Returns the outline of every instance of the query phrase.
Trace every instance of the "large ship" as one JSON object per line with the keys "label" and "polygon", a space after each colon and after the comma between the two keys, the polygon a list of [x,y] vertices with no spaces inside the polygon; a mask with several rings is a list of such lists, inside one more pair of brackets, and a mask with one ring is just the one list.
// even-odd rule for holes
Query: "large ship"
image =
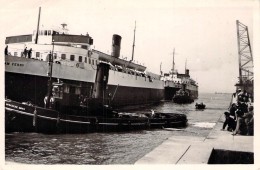
{"label": "large ship", "polygon": [[[80,93],[75,86],[85,87],[80,92],[81,98],[76,100],[81,100],[85,98],[91,98],[95,90],[94,87],[97,74],[98,65],[101,63],[108,65],[108,72],[103,81],[107,84],[105,89],[97,95],[110,100],[109,104],[114,107],[120,107],[132,105],[137,105],[157,103],[173,93],[183,85],[188,89],[193,89],[192,93],[197,94],[197,86],[193,85],[187,69],[185,74],[177,74],[178,82],[168,80],[167,75],[164,76],[146,71],[146,67],[140,64],[134,63],[132,53],[132,60],[120,59],[121,35],[114,34],[112,40],[112,53],[108,54],[91,48],[93,44],[93,39],[89,34],[85,35],[73,35],[68,33],[67,24],[62,24],[62,29],[39,29],[39,18],[38,21],[38,28],[31,34],[6,37],[5,44],[6,44],[5,67],[5,97],[18,102],[29,101],[39,106],[44,106],[44,98],[48,90],[48,85],[49,74],[51,71],[53,81],[59,81],[72,85],[63,90],[69,93]],[[52,70],[49,70],[49,60],[51,56],[53,57]],[[175,87],[168,92],[168,84],[171,84],[171,88]],[[134,50],[134,42],[133,44],[133,52]]]}

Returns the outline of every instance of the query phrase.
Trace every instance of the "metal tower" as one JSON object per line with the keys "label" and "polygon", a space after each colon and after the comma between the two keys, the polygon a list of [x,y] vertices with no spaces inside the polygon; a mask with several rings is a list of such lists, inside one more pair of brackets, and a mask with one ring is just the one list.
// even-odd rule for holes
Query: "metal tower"
{"label": "metal tower", "polygon": [[238,49],[239,61],[239,81],[237,85],[236,83],[237,88],[241,88],[248,91],[252,91],[253,89],[253,81],[254,77],[253,70],[253,59],[251,47],[249,38],[248,27],[237,20],[236,22],[237,28]]}

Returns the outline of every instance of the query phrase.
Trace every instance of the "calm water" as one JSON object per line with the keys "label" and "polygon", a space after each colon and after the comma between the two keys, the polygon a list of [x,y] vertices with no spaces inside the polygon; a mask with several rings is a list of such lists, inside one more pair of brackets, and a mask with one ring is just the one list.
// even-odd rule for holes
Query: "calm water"
{"label": "calm water", "polygon": [[138,131],[123,133],[100,133],[78,134],[48,135],[32,133],[11,133],[5,135],[5,153],[6,161],[13,161],[21,163],[40,164],[95,164],[99,165],[104,164],[132,164],[159,145],[169,137],[174,136],[199,136],[206,137],[224,111],[228,108],[231,96],[230,94],[200,94],[199,98],[196,102],[203,101],[206,105],[206,109],[202,111],[195,110],[195,103],[182,105],[178,105],[171,102],[165,102],[157,106],[155,106],[145,109],[140,109],[134,112],[143,112],[152,109],[162,112],[173,112],[187,114],[189,126],[182,131],[148,130]]}

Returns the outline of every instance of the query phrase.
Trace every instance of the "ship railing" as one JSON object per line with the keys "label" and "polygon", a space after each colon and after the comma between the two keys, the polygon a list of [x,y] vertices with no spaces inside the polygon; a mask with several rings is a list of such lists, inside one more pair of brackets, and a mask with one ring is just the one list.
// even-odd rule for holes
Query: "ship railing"
{"label": "ship railing", "polygon": [[[28,51],[31,47],[32,49],[32,54],[31,58],[36,59],[42,60],[46,59],[51,50],[52,49],[44,50],[37,50],[39,49],[35,50],[34,47],[34,45],[30,46],[28,43],[27,49]],[[78,56],[87,57],[94,59],[98,60],[97,59],[97,58],[87,54],[86,52],[86,54],[74,52],[72,53],[73,52],[69,52],[63,51],[55,50],[54,49],[53,54],[57,56],[57,58],[61,59],[61,54],[72,55]],[[9,52],[11,52],[12,56],[20,57],[18,56],[20,56],[21,58],[24,51],[24,49],[12,47],[7,47],[9,48]],[[40,56],[38,57],[36,57],[36,53],[39,52]],[[60,56],[56,55],[59,54],[60,54]],[[90,51],[92,50],[87,50]],[[50,43],[49,45],[51,45]],[[15,54],[16,52],[16,56]]]}

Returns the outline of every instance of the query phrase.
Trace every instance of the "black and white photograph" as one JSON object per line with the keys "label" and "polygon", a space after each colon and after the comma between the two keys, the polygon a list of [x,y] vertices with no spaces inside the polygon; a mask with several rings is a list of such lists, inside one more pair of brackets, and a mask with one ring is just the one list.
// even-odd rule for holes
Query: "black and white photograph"
{"label": "black and white photograph", "polygon": [[1,129],[2,138],[1,157],[1,169],[34,169],[38,167],[42,169],[54,167],[66,168],[71,166],[83,169],[97,167],[123,169],[154,169],[160,165],[165,169],[180,168],[191,165],[199,166],[212,165],[207,168],[238,166],[249,169],[258,169],[257,145],[257,123],[254,124],[255,101],[259,98],[253,94],[257,89],[257,67],[259,63],[260,13],[258,0],[200,0],[196,1],[188,0],[59,0],[2,0],[0,11],[1,30],[0,35],[0,46],[4,54],[2,61],[1,96],[2,100]]}

